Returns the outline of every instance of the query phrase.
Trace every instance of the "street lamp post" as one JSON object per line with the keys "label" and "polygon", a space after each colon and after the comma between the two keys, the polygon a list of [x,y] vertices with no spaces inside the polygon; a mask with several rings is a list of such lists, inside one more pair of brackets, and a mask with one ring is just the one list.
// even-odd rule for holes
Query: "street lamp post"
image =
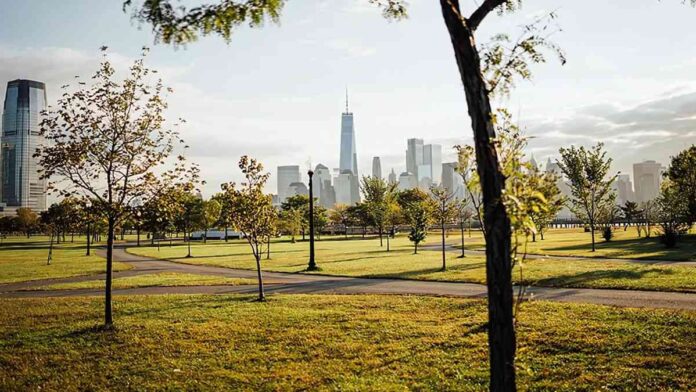
{"label": "street lamp post", "polygon": [[137,243],[138,248],[140,245],[140,230],[141,222],[140,220],[141,216],[141,212],[139,208],[136,211],[135,216],[136,214],[136,223]]}
{"label": "street lamp post", "polygon": [[91,232],[90,228],[91,224],[90,210],[91,204],[88,200],[85,205],[85,207],[87,215],[87,242],[86,255],[89,256],[91,251]]}
{"label": "street lamp post", "polygon": [[309,217],[310,251],[308,270],[313,271],[318,269],[315,261],[314,240],[314,215],[313,211],[314,209],[313,186],[313,176],[314,172],[310,169],[308,172],[309,180]]}

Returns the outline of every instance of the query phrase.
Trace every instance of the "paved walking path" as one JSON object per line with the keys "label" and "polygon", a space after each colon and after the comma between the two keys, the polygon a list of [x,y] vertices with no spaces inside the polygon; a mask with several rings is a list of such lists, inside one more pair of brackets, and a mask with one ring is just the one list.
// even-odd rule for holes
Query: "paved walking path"
{"label": "paved walking path", "polygon": [[[487,289],[484,285],[468,283],[424,281],[398,279],[358,278],[292,273],[263,272],[267,293],[375,294],[393,294],[426,295],[480,298],[485,298]],[[538,287],[529,287],[526,291],[536,299],[563,302],[588,303],[628,307],[663,308],[680,309],[696,311],[696,293],[661,292],[628,290],[548,288]],[[125,252],[125,245],[114,248],[114,259],[132,266],[134,269],[115,273],[114,277],[121,277],[164,272],[174,272],[256,279],[256,271],[235,269],[211,266],[185,264],[133,255]],[[59,297],[68,296],[103,295],[102,290],[87,289],[71,290],[29,291],[33,288],[50,284],[104,279],[104,274],[88,276],[25,282],[20,283],[0,285],[0,297],[8,298],[29,297]],[[114,290],[114,295],[189,294],[255,293],[257,285],[228,286],[227,285],[208,286],[146,287]]]}

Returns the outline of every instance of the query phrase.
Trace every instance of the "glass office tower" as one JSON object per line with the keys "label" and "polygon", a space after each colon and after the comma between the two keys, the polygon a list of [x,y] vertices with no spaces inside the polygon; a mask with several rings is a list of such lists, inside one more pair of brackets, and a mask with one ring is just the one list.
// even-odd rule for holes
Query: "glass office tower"
{"label": "glass office tower", "polygon": [[39,125],[41,112],[46,108],[46,95],[44,83],[27,80],[16,80],[8,82],[2,116],[2,134],[0,140],[0,203],[10,207],[28,207],[35,211],[44,211],[46,207],[46,181],[40,178],[38,160],[33,156],[38,146],[44,142],[43,138],[39,135]]}

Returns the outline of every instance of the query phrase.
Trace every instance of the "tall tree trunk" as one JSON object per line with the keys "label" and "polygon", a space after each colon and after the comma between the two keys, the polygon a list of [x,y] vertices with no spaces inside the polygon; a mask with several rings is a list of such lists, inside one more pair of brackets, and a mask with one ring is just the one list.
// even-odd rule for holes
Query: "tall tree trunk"
{"label": "tall tree trunk", "polygon": [[464,222],[462,221],[460,222],[461,240],[461,256],[459,257],[464,258],[465,256],[465,251],[464,226]]}
{"label": "tall tree trunk", "polygon": [[54,233],[55,232],[51,231],[50,238],[49,249],[47,259],[47,265],[50,265],[52,261],[53,242],[54,237]]}
{"label": "tall tree trunk", "polygon": [[267,243],[266,258],[267,260],[270,259],[270,252],[271,240],[270,235],[269,235]]}
{"label": "tall tree trunk", "polygon": [[225,242],[228,242],[228,229],[226,224],[225,231]]}
{"label": "tall tree trunk", "polygon": [[386,237],[387,248],[387,252],[391,251],[390,250],[390,239],[388,234]]}
{"label": "tall tree trunk", "polygon": [[107,262],[105,285],[105,327],[110,329],[113,325],[112,306],[112,287],[113,265],[113,249],[115,233],[115,218],[109,216],[108,221],[107,246],[107,251],[106,264]]}
{"label": "tall tree trunk", "polygon": [[259,295],[258,301],[265,301],[265,296],[264,292],[263,281],[260,262],[261,256],[258,252],[256,252],[255,256],[257,268],[258,283]]}
{"label": "tall tree trunk", "polygon": [[486,241],[486,270],[488,298],[488,337],[490,368],[490,380],[489,387],[491,391],[516,391],[515,364],[516,340],[513,316],[513,293],[511,275],[511,228],[510,221],[502,201],[502,196],[505,180],[500,168],[497,152],[492,143],[495,133],[489,95],[481,70],[480,58],[475,43],[473,33],[462,19],[458,0],[440,0],[443,17],[449,33],[465,94],[474,137],[477,167],[484,203],[484,234]]}
{"label": "tall tree trunk", "polygon": [[207,243],[207,238],[208,228],[206,227],[204,231],[204,235],[203,242],[204,244]]}
{"label": "tall tree trunk", "polygon": [[383,231],[381,227],[378,230],[379,237],[380,241],[380,247],[384,246],[383,245]]}
{"label": "tall tree trunk", "polygon": [[593,223],[591,221],[590,224],[591,236],[592,250],[590,251],[595,252],[595,228]]}

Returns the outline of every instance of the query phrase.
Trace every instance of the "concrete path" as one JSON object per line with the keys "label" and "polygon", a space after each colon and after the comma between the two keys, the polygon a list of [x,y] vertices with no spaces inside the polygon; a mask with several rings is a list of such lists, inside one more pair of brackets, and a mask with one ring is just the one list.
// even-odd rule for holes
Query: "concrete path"
{"label": "concrete path", "polygon": [[[486,298],[486,289],[485,285],[466,283],[423,281],[398,279],[358,278],[292,273],[263,272],[267,293],[368,294],[392,294],[450,296],[455,297]],[[696,311],[696,293],[657,292],[629,290],[580,289],[529,287],[526,292],[534,299],[564,302],[586,303],[630,307],[681,309]],[[120,277],[163,272],[174,272],[256,279],[256,271],[233,269],[213,266],[191,265],[133,255],[125,252],[125,246],[121,245],[114,250],[114,259],[132,266],[133,269],[115,273],[114,277]],[[0,297],[9,298],[32,297],[95,296],[103,295],[102,290],[87,289],[77,290],[28,291],[32,288],[49,284],[104,279],[102,274],[89,276],[37,281],[0,285]],[[149,287],[114,290],[114,295],[191,294],[201,294],[256,293],[257,285],[227,286],[208,286]]]}

